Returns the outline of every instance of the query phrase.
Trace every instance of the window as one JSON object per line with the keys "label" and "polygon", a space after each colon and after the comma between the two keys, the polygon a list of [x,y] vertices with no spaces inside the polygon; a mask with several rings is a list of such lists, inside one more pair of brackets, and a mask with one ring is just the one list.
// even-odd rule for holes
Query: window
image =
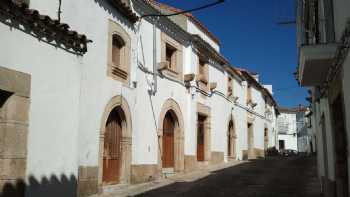
{"label": "window", "polygon": [[228,96],[232,96],[233,94],[233,81],[232,77],[228,77],[228,85],[227,94]]}
{"label": "window", "polygon": [[121,61],[120,61],[122,57],[121,56],[121,52],[125,44],[125,43],[122,38],[118,35],[113,35],[112,46],[112,61],[115,66],[120,67],[121,67]]}
{"label": "window", "polygon": [[198,81],[199,81],[205,84],[206,86],[208,83],[208,67],[207,62],[200,58],[198,64]]}
{"label": "window", "polygon": [[175,70],[176,72],[176,48],[172,47],[170,44],[166,44],[166,61],[168,65],[168,68],[172,70]]}
{"label": "window", "polygon": [[166,34],[162,32],[161,35],[161,61],[159,64],[162,74],[177,80],[183,80],[183,79],[182,70],[183,72],[182,64],[183,60],[182,59],[182,45],[178,42]]}
{"label": "window", "polygon": [[252,89],[250,85],[248,85],[247,92],[247,103],[251,103],[252,101]]}
{"label": "window", "polygon": [[108,42],[109,40],[108,47],[109,45],[108,51],[109,49],[108,56],[108,76],[125,84],[128,84],[129,80],[130,60],[130,46],[131,40],[128,34],[121,26],[114,22],[110,21],[109,26],[109,37]]}

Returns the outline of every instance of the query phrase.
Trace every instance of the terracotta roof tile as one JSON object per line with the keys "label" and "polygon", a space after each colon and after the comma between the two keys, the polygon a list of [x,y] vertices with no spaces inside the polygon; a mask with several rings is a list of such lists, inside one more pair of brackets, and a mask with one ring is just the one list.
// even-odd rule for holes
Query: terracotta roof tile
{"label": "terracotta roof tile", "polygon": [[87,52],[87,43],[90,42],[85,35],[79,34],[75,31],[70,30],[69,24],[61,23],[56,20],[51,19],[48,15],[42,15],[36,10],[28,8],[27,4],[21,3],[15,3],[11,0],[0,0],[0,15],[13,19],[17,21],[27,27],[31,29],[35,34],[40,35],[40,37],[45,37],[49,41],[55,40],[56,42],[64,45],[66,49],[75,51],[76,53],[83,54]]}
{"label": "terracotta roof tile", "polygon": [[[187,16],[191,21],[209,37],[216,43],[219,45],[220,45],[220,41],[214,34],[209,31],[207,27],[194,16],[190,13],[184,13],[183,15]],[[168,9],[169,11],[176,12],[181,12],[184,10],[179,9],[163,3],[161,3],[157,0],[145,0],[148,1],[150,4],[158,6],[162,8]]]}

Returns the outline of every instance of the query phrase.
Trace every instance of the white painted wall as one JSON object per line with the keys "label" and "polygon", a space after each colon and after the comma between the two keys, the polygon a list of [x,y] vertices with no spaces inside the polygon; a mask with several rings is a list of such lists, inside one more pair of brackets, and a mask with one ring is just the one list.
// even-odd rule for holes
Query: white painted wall
{"label": "white painted wall", "polygon": [[52,177],[60,178],[65,175],[68,179],[72,176],[77,177],[78,151],[77,141],[79,124],[79,100],[81,84],[81,76],[83,64],[82,58],[68,53],[62,50],[41,42],[29,35],[0,23],[0,30],[1,34],[0,39],[1,44],[0,49],[1,56],[0,61],[0,66],[26,73],[31,75],[31,83],[28,140],[27,168],[26,172],[28,176],[33,176],[40,184],[44,177],[48,179]]}
{"label": "white painted wall", "polygon": [[[108,4],[103,1],[91,1],[77,0],[62,2],[62,22],[69,24],[72,29],[85,34],[94,42],[88,45],[88,52],[82,57],[77,56],[39,41],[31,36],[0,23],[0,55],[0,66],[31,74],[32,80],[29,130],[28,143],[27,176],[33,176],[39,180],[44,177],[57,176],[78,177],[78,166],[98,166],[100,132],[102,124],[102,116],[108,102],[116,95],[121,95],[127,100],[132,118],[132,164],[157,164],[159,155],[159,147],[157,134],[160,112],[165,101],[170,98],[174,99],[180,107],[183,117],[185,129],[185,155],[196,155],[197,102],[202,103],[211,108],[211,150],[227,153],[227,132],[230,115],[234,117],[237,136],[236,145],[236,151],[238,159],[242,159],[242,150],[247,150],[247,111],[243,108],[238,106],[215,94],[210,98],[205,99],[193,89],[189,92],[180,84],[158,77],[158,88],[155,96],[150,96],[148,92],[153,81],[152,77],[137,68],[137,61],[152,72],[153,66],[153,46],[152,24],[142,20],[140,28],[140,38],[138,43],[136,30]],[[127,85],[123,85],[117,81],[107,77],[108,20],[112,20],[121,25],[129,34],[131,38],[131,67],[130,71],[131,81],[137,83],[137,88]],[[267,126],[271,132],[275,126],[273,121],[267,121],[262,117],[257,116],[254,123],[254,140],[255,148],[264,149],[264,129]],[[217,90],[226,94],[227,88],[227,73],[223,71],[221,67],[212,63],[209,68],[209,82],[217,82]],[[191,47],[183,48],[183,58],[184,74],[191,73],[197,73],[197,66],[198,58]],[[55,18],[58,5],[37,0],[31,0],[30,7]],[[233,86],[234,95],[239,97],[238,105],[246,107],[246,87],[235,79]],[[263,117],[265,113],[265,103],[260,91],[253,89],[253,100],[259,104],[254,110]],[[189,31],[200,35],[218,51],[220,47],[203,34],[193,24],[189,24]],[[157,62],[160,62],[160,30],[157,28]],[[83,6],[85,12],[76,12]]]}
{"label": "white painted wall", "polygon": [[[297,137],[292,135],[287,135],[279,134],[278,136],[278,140],[282,140],[285,141],[285,149],[289,149],[293,150],[298,151],[298,146]],[[281,147],[278,148],[281,149]]]}
{"label": "white painted wall", "polygon": [[220,50],[220,46],[215,42],[208,36],[207,37],[206,33],[202,32],[192,21],[188,20],[187,25],[187,30],[189,33],[198,35],[204,40],[210,44],[215,50],[219,52]]}

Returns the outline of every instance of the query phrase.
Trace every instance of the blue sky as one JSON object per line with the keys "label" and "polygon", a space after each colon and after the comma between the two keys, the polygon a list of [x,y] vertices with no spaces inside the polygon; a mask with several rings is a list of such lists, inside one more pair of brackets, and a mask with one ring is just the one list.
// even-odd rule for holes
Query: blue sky
{"label": "blue sky", "polygon": [[[274,96],[280,106],[291,107],[296,106],[299,104],[308,104],[305,100],[307,94],[305,89],[298,87],[297,83],[293,75],[297,66],[297,55],[295,25],[277,25],[277,22],[294,20],[294,0],[226,0],[225,3],[218,5],[214,7],[192,13],[220,39],[221,43],[221,53],[234,65],[238,67],[242,67],[260,74],[260,81],[264,84],[272,84],[274,89]],[[216,1],[214,0],[161,0],[159,1],[183,9],[188,9]]]}

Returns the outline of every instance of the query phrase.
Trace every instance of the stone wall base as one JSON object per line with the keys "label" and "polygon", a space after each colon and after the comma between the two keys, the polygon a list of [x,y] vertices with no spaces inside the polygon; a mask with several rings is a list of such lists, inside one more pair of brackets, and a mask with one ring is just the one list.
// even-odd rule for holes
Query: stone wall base
{"label": "stone wall base", "polygon": [[242,160],[248,160],[248,151],[246,150],[242,150]]}
{"label": "stone wall base", "polygon": [[255,148],[254,149],[255,158],[264,158],[265,156],[265,151],[263,149],[259,149]]}
{"label": "stone wall base", "polygon": [[90,196],[94,194],[98,193],[98,166],[92,166],[94,167],[89,166],[89,167],[84,166],[80,166],[79,168],[78,183],[78,197],[85,197]]}
{"label": "stone wall base", "polygon": [[190,172],[196,169],[197,169],[197,159],[196,155],[185,155],[185,161],[184,159],[185,165],[185,172]]}
{"label": "stone wall base", "polygon": [[211,156],[210,164],[213,165],[219,164],[224,162],[224,152],[213,152],[212,151]]}
{"label": "stone wall base", "polygon": [[131,183],[134,184],[152,181],[156,180],[160,178],[160,170],[157,164],[153,164],[155,165],[132,165],[131,168]]}

